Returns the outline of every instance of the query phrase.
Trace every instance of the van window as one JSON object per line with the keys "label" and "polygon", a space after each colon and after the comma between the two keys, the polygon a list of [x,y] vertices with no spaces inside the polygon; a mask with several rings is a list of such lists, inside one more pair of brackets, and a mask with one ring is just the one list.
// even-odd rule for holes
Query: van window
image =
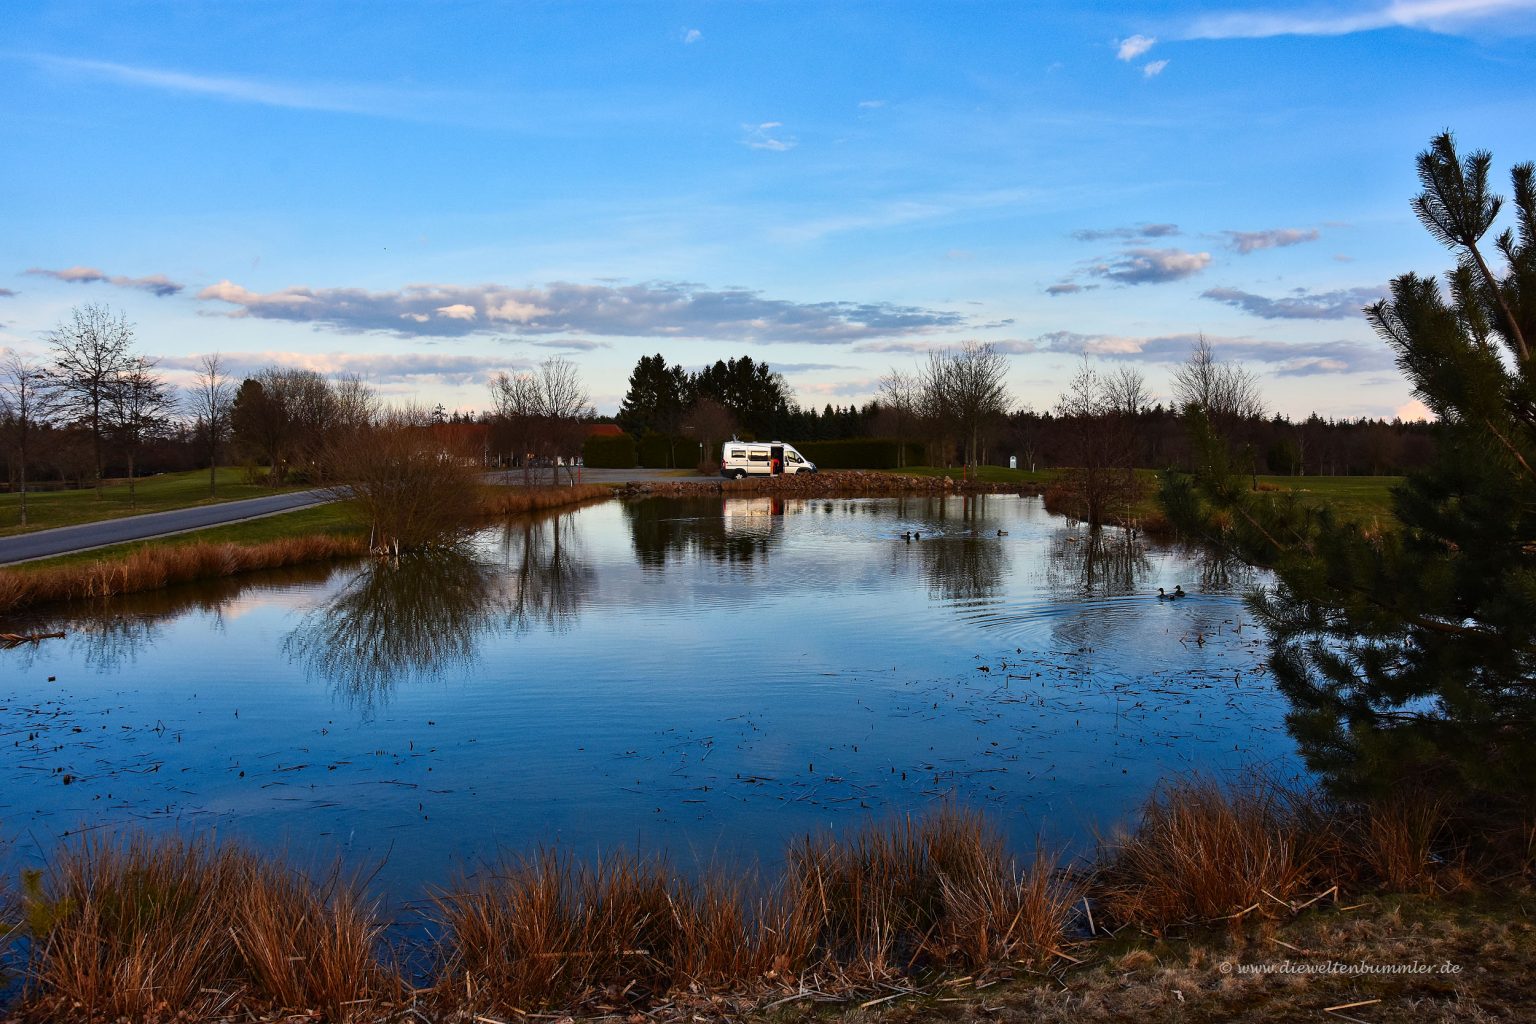
{"label": "van window", "polygon": [[765,462],[769,461],[769,453],[765,450],[751,450],[749,457],[749,461],[756,462]]}
{"label": "van window", "polygon": [[797,452],[788,452],[787,457],[788,461],[795,463],[801,463],[804,461]]}
{"label": "van window", "polygon": [[729,457],[733,459],[741,459],[746,457],[746,451],[741,449],[730,449]]}

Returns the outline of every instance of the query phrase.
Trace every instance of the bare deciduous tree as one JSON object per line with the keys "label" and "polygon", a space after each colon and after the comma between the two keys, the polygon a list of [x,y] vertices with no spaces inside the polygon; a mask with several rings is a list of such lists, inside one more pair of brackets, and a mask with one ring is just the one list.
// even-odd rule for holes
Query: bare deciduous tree
{"label": "bare deciduous tree", "polygon": [[0,363],[0,414],[5,418],[8,437],[18,470],[20,523],[25,526],[28,521],[27,488],[27,469],[33,431],[52,415],[57,403],[47,368],[26,358],[12,349]]}
{"label": "bare deciduous tree", "polygon": [[68,318],[50,332],[48,339],[53,351],[52,377],[63,413],[85,425],[91,437],[94,459],[94,484],[99,496],[104,472],[107,417],[113,392],[121,376],[131,369],[134,329],[125,317],[100,304],[88,304],[73,308]]}
{"label": "bare deciduous tree", "polygon": [[881,402],[891,415],[892,425],[897,444],[896,465],[899,469],[905,466],[906,439],[917,417],[920,399],[918,380],[915,375],[894,368],[878,382],[877,393]]}
{"label": "bare deciduous tree", "polygon": [[1175,400],[1181,408],[1196,405],[1215,423],[1229,425],[1233,422],[1265,416],[1265,407],[1257,376],[1238,363],[1220,361],[1202,333],[1186,363],[1173,373],[1172,382]]}
{"label": "bare deciduous tree", "polygon": [[136,504],[135,467],[139,450],[147,439],[163,428],[167,417],[173,408],[173,402],[164,381],[153,373],[155,362],[144,357],[136,357],[118,376],[110,391],[107,409],[108,428],[127,461],[130,505]]}
{"label": "bare deciduous tree", "polygon": [[558,483],[560,465],[564,463],[573,479],[575,474],[570,469],[581,450],[585,434],[584,421],[596,416],[576,364],[561,357],[553,357],[540,363],[536,381],[544,453],[550,458],[552,466],[552,483]]}
{"label": "bare deciduous tree", "polygon": [[396,553],[450,543],[460,538],[479,513],[481,504],[476,453],[445,449],[441,435],[432,429],[430,412],[409,407],[380,414],[370,427],[331,455],[331,469],[337,479],[336,494],[353,499],[369,520],[373,548]]}
{"label": "bare deciduous tree", "polygon": [[989,422],[1006,415],[1012,403],[1005,381],[1008,365],[1006,356],[990,343],[967,342],[961,348],[937,350],[930,353],[928,361],[918,372],[917,385],[922,413],[934,439],[944,450],[943,464],[948,465],[950,444],[957,439],[963,448],[963,461],[974,469],[980,462],[984,430]]}
{"label": "bare deciduous tree", "polygon": [[202,430],[207,448],[210,477],[210,496],[216,496],[217,462],[221,446],[229,431],[230,410],[234,399],[234,383],[225,372],[222,358],[217,352],[200,356],[196,378],[187,398],[187,407]]}
{"label": "bare deciduous tree", "polygon": [[514,374],[498,373],[491,383],[495,425],[503,443],[523,467],[525,482],[531,482],[531,464],[535,458],[549,458],[553,467],[552,482],[558,482],[560,463],[569,467],[581,449],[585,436],[584,421],[595,415],[575,364],[558,356],[541,362],[537,371]]}
{"label": "bare deciduous tree", "polygon": [[1057,415],[1073,423],[1067,455],[1071,465],[1064,478],[1074,506],[1072,511],[1091,526],[1098,527],[1117,509],[1123,514],[1139,494],[1134,465],[1135,443],[1135,415],[1148,405],[1151,397],[1139,373],[1127,367],[1108,377],[1097,372],[1086,357],[1058,402]]}

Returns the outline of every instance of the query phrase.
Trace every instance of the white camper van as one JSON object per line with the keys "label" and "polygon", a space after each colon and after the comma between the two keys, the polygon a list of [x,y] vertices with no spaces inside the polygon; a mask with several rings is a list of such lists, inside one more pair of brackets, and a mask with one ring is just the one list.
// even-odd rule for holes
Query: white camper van
{"label": "white camper van", "polygon": [[723,445],[722,452],[721,475],[729,479],[741,479],[751,475],[771,475],[818,472],[816,465],[803,457],[793,446],[780,441],[762,442],[746,442],[731,440]]}

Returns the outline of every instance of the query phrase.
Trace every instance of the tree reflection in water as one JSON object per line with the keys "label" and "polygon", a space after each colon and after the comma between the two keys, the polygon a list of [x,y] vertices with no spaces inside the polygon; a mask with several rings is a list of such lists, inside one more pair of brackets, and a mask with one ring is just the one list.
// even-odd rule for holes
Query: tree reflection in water
{"label": "tree reflection in water", "polygon": [[[105,599],[71,602],[42,613],[33,613],[14,620],[9,631],[24,633],[66,632],[64,643],[79,653],[83,663],[102,674],[114,672],[136,659],[140,651],[156,645],[163,632],[163,625],[190,610],[208,614],[215,630],[220,629],[225,606],[252,591],[275,590],[324,580],[337,569],[333,563],[282,568],[186,584]],[[40,647],[25,645],[11,653],[28,668]]]}
{"label": "tree reflection in water", "polygon": [[663,571],[670,561],[695,557],[731,567],[747,569],[763,561],[781,539],[785,502],[780,498],[756,497],[752,498],[646,499],[624,503],[623,510],[639,565],[649,571]]}
{"label": "tree reflection in water", "polygon": [[492,625],[498,598],[494,569],[459,548],[370,561],[335,597],[310,612],[283,640],[283,651],[313,675],[326,679],[354,705],[366,709],[384,702],[395,684],[408,677],[431,677],[454,667],[468,667],[475,659],[478,634]]}
{"label": "tree reflection in water", "polygon": [[1139,594],[1146,586],[1152,567],[1139,540],[1128,531],[1112,527],[1088,528],[1084,526],[1059,530],[1051,540],[1046,576],[1051,592],[1063,599],[1106,598]]}
{"label": "tree reflection in water", "polygon": [[521,632],[540,624],[559,631],[570,627],[595,587],[596,574],[583,554],[575,513],[558,513],[542,517],[531,517],[507,522],[502,529],[499,550],[504,566],[500,612],[504,613],[510,626]]}
{"label": "tree reflection in water", "polygon": [[326,679],[354,705],[366,709],[384,702],[397,684],[407,679],[424,680],[474,665],[482,635],[501,628],[523,631],[539,625],[562,630],[571,624],[594,587],[595,573],[582,556],[572,513],[554,514],[507,521],[499,535],[499,565],[461,547],[369,563],[338,595],[310,613],[284,640],[284,651],[314,675]]}

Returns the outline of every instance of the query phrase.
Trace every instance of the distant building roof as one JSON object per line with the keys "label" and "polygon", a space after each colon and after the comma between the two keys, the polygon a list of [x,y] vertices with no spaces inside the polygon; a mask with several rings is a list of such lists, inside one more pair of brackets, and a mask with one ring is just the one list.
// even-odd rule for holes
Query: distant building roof
{"label": "distant building roof", "polygon": [[624,432],[618,425],[610,423],[594,423],[587,426],[588,436],[610,437],[617,436],[622,436]]}

